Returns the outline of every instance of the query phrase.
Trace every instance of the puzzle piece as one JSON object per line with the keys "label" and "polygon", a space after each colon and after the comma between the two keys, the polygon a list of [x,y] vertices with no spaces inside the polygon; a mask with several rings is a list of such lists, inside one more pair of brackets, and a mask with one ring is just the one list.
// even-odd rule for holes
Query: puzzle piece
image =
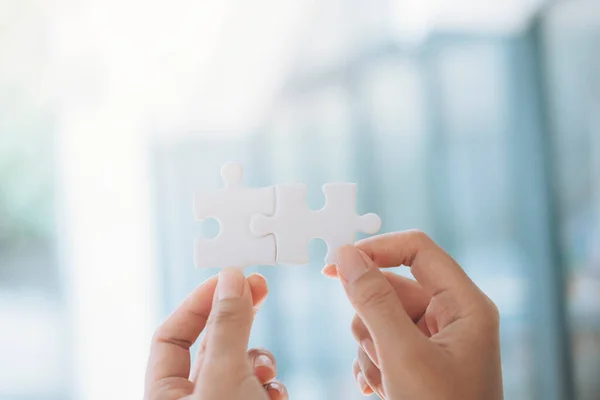
{"label": "puzzle piece", "polygon": [[275,265],[276,259],[276,245],[274,236],[256,237],[250,232],[250,219],[255,214],[273,215],[274,211],[275,195],[273,187],[257,188],[247,188],[240,185],[243,174],[241,165],[233,163],[227,163],[222,168],[220,172],[226,186],[218,191],[196,193],[194,200],[194,212],[196,219],[201,220],[208,218],[215,218],[220,224],[220,233],[215,239],[196,239],[195,244],[194,259],[197,267],[244,267],[254,265]]}
{"label": "puzzle piece", "polygon": [[306,201],[307,188],[302,183],[275,187],[276,208],[274,216],[258,215],[252,216],[250,228],[253,234],[263,237],[274,233],[277,247],[277,262],[285,264],[309,264],[308,243],[314,238],[321,238],[328,244],[328,251],[325,262],[329,264],[336,264],[336,251],[345,244],[354,244],[356,232],[361,232],[369,234],[374,234],[378,232],[381,226],[381,220],[376,214],[368,214],[360,216],[356,214],[356,184],[351,183],[325,184],[322,188],[326,198],[325,206],[321,210],[315,211],[308,208]]}

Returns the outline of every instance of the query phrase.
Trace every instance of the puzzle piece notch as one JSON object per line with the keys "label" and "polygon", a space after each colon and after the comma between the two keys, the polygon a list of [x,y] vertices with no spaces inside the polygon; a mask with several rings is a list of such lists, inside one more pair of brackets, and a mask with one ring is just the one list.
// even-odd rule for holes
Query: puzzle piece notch
{"label": "puzzle piece notch", "polygon": [[196,219],[201,221],[208,218],[216,219],[220,227],[220,232],[214,239],[197,238],[195,242],[194,255],[195,265],[200,268],[207,267],[237,267],[242,268],[253,265],[275,265],[276,259],[276,249],[275,238],[271,236],[257,237],[250,232],[250,221],[252,216],[257,213],[268,215],[273,215],[275,204],[275,193],[273,187],[249,188],[242,186],[243,169],[240,164],[228,163],[221,168],[221,176],[224,182],[224,188],[209,192],[196,192],[194,198],[194,214]]}
{"label": "puzzle piece notch", "polygon": [[350,183],[325,184],[322,189],[326,199],[325,206],[320,210],[313,211],[307,206],[306,199],[307,190],[306,185],[298,184],[279,186],[275,187],[276,206],[274,216],[256,215],[252,216],[250,229],[254,235],[265,237],[272,233],[275,237],[277,248],[277,262],[284,264],[309,264],[308,243],[315,238],[321,238],[327,243],[328,251],[325,261],[329,264],[335,264],[337,260],[336,253],[341,246],[354,243],[357,232],[372,234],[377,233],[381,226],[381,219],[376,214],[356,215],[356,184]]}

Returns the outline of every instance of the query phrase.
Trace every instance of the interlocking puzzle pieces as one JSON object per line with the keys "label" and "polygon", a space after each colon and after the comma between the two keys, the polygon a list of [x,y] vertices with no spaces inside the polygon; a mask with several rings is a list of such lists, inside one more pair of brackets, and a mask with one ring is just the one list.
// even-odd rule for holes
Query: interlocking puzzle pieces
{"label": "interlocking puzzle pieces", "polygon": [[257,188],[248,188],[241,185],[243,173],[241,165],[229,162],[222,167],[221,174],[225,184],[224,188],[211,192],[196,192],[194,199],[194,212],[196,219],[201,220],[213,218],[219,222],[220,232],[218,236],[212,239],[199,238],[195,240],[194,255],[194,262],[197,267],[237,267],[242,268],[254,265],[276,265],[276,245],[274,236],[257,237],[250,232],[250,221],[252,216],[258,213],[268,215],[273,215],[275,206],[275,195],[273,187]]}
{"label": "interlocking puzzle pieces", "polygon": [[224,188],[211,192],[200,192],[195,194],[194,203],[194,213],[197,220],[213,218],[219,222],[220,234],[213,239],[196,238],[194,254],[194,261],[197,267],[243,267],[255,265],[298,264],[309,264],[308,243],[315,238],[321,238],[328,244],[328,252],[325,261],[330,264],[336,263],[336,251],[341,246],[354,243],[356,232],[375,234],[380,230],[381,219],[376,214],[356,215],[356,185],[351,183],[329,184],[323,186],[326,202],[324,208],[314,211],[308,208],[306,201],[307,187],[302,184],[257,188],[248,188],[241,185],[243,173],[241,165],[229,162],[222,167],[221,174],[225,184]]}
{"label": "interlocking puzzle pieces", "polygon": [[277,248],[277,262],[284,264],[305,264],[309,263],[308,244],[313,238],[321,238],[327,243],[328,249],[325,262],[329,264],[336,264],[336,252],[341,246],[354,243],[356,233],[361,232],[368,234],[375,234],[381,229],[381,219],[376,214],[356,215],[356,201],[357,189],[356,184],[351,183],[325,184],[322,188],[326,198],[325,206],[320,210],[313,211],[306,204],[307,187],[302,184],[279,186],[275,187],[275,212],[273,216],[263,215],[254,215],[251,220],[251,232],[258,236],[265,237],[272,233],[275,237]]}

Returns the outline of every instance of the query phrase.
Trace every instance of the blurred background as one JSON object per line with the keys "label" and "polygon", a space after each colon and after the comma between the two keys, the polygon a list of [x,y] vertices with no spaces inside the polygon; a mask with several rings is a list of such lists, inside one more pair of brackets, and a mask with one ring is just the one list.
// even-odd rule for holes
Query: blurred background
{"label": "blurred background", "polygon": [[[93,400],[141,398],[146,359],[152,331],[189,291],[217,270],[195,270],[192,258],[194,236],[215,234],[215,224],[194,222],[191,205],[194,190],[220,187],[220,164],[231,159],[245,164],[245,181],[251,185],[299,182],[309,183],[309,205],[318,209],[324,202],[319,186],[332,180],[356,181],[359,186],[359,212],[379,212],[385,232],[419,227],[444,246],[497,304],[501,312],[503,364],[506,399],[599,399],[600,377],[600,3],[594,1],[494,0],[258,0],[251,2],[227,0],[0,0],[0,400]],[[315,240],[310,247],[312,263],[307,267],[252,267],[267,277],[271,293],[255,324],[251,344],[270,348],[278,358],[281,376],[295,399],[360,399],[350,368],[357,348],[348,328],[353,314],[337,282],[320,276],[325,245]]]}

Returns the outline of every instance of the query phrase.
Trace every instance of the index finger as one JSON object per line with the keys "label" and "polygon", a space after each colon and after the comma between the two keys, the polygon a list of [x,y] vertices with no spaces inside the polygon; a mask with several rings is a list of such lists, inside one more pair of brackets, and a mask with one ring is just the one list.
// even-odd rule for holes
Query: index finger
{"label": "index finger", "polygon": [[432,297],[446,291],[456,294],[463,293],[466,289],[475,288],[474,284],[457,262],[422,231],[410,230],[371,237],[358,242],[355,246],[366,254],[381,268],[395,267],[403,265],[411,268],[411,273],[427,293]]}
{"label": "index finger", "polygon": [[213,276],[202,284],[187,297],[184,301],[167,319],[156,332],[153,338],[146,376],[146,387],[148,388],[157,382],[169,378],[188,378],[190,374],[190,348],[198,338],[205,327],[208,319],[217,282],[217,276]]}

